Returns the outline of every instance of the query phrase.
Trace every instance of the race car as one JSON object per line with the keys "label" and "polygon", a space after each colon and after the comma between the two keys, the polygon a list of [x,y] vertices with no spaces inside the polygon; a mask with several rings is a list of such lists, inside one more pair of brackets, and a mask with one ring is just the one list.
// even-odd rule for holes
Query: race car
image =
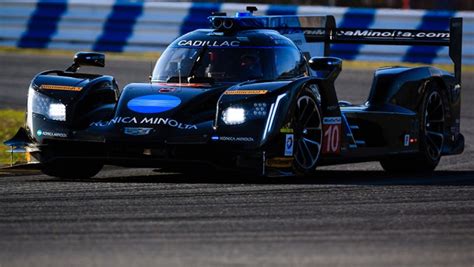
{"label": "race car", "polygon": [[[104,165],[161,168],[168,171],[188,172],[202,166],[223,170],[249,172],[265,175],[277,173],[305,175],[312,175],[318,166],[379,160],[386,171],[434,171],[442,156],[463,153],[464,138],[460,131],[462,18],[451,18],[449,31],[426,31],[391,29],[337,29],[334,16],[255,16],[251,7],[247,12],[239,12],[234,16],[218,13],[209,17],[210,28],[196,30],[179,37],[168,46],[157,61],[149,83],[132,83],[120,90],[114,78],[110,76],[77,72],[81,66],[105,66],[105,55],[92,52],[80,52],[75,55],[73,64],[65,70],[50,70],[39,73],[30,83],[25,126],[13,138],[5,142],[14,151],[24,151],[44,174],[61,178],[87,178],[96,175]],[[382,45],[426,45],[447,46],[455,68],[453,73],[429,66],[413,67],[387,67],[376,70],[366,104],[356,105],[338,99],[334,83],[342,68],[342,60],[329,55],[333,43],[348,43]]]}

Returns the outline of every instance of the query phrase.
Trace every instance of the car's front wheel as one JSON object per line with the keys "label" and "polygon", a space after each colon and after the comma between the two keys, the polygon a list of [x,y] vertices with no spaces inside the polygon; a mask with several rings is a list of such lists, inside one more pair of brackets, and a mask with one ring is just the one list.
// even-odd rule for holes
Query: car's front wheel
{"label": "car's front wheel", "polygon": [[294,156],[293,169],[297,174],[306,175],[314,173],[320,156],[322,135],[322,122],[320,105],[312,93],[308,90],[304,90],[297,98],[295,111],[293,120],[294,138],[295,142],[294,149]]}
{"label": "car's front wheel", "polygon": [[101,163],[89,161],[62,160],[60,161],[55,161],[43,164],[41,171],[47,175],[64,179],[85,179],[90,178],[98,174],[104,165]]}

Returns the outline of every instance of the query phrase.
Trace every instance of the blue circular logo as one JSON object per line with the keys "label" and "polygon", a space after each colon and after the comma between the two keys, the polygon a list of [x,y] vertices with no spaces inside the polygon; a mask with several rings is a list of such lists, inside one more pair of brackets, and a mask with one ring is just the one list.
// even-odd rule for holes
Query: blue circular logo
{"label": "blue circular logo", "polygon": [[170,95],[146,95],[131,99],[126,106],[131,110],[140,113],[159,113],[167,111],[176,107],[181,103],[181,99],[177,97]]}
{"label": "blue circular logo", "polygon": [[37,136],[42,136],[43,131],[40,129],[38,129],[36,133],[37,133]]}

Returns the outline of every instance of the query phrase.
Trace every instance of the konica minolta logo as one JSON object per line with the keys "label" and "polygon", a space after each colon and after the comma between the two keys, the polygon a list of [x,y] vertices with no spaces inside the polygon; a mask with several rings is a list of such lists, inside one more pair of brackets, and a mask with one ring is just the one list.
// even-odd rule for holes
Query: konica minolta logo
{"label": "konica minolta logo", "polygon": [[103,121],[93,122],[89,125],[92,127],[104,127],[116,124],[125,125],[155,125],[153,126],[165,125],[174,128],[185,130],[194,130],[198,129],[196,125],[183,123],[173,119],[168,118],[154,117],[115,117],[109,121]]}
{"label": "konica minolta logo", "polygon": [[[338,38],[344,39],[344,37],[350,38],[351,37],[374,38],[398,38],[417,39],[432,38],[439,39],[450,38],[450,32],[434,32],[430,31],[408,30],[394,30],[372,29],[338,29],[335,33],[335,37]],[[320,38],[324,37],[326,33],[324,29],[309,29],[304,31],[305,37],[311,37]]]}
{"label": "konica minolta logo", "polygon": [[337,36],[344,37],[387,37],[410,38],[449,38],[450,36],[449,32],[438,32],[416,31],[390,30],[338,30],[336,33]]}

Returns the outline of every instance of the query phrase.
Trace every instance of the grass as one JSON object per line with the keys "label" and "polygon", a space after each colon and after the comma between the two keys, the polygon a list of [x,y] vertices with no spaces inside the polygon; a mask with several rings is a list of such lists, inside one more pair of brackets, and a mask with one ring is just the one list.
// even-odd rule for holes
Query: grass
{"label": "grass", "polygon": [[[5,110],[0,110],[0,165],[6,165],[11,163],[11,154],[5,151],[9,149],[9,147],[3,144],[4,141],[10,139],[17,132],[18,128],[24,125],[25,117],[25,111],[7,109]],[[27,157],[22,153],[15,153],[14,156],[14,162],[25,162]]]}

